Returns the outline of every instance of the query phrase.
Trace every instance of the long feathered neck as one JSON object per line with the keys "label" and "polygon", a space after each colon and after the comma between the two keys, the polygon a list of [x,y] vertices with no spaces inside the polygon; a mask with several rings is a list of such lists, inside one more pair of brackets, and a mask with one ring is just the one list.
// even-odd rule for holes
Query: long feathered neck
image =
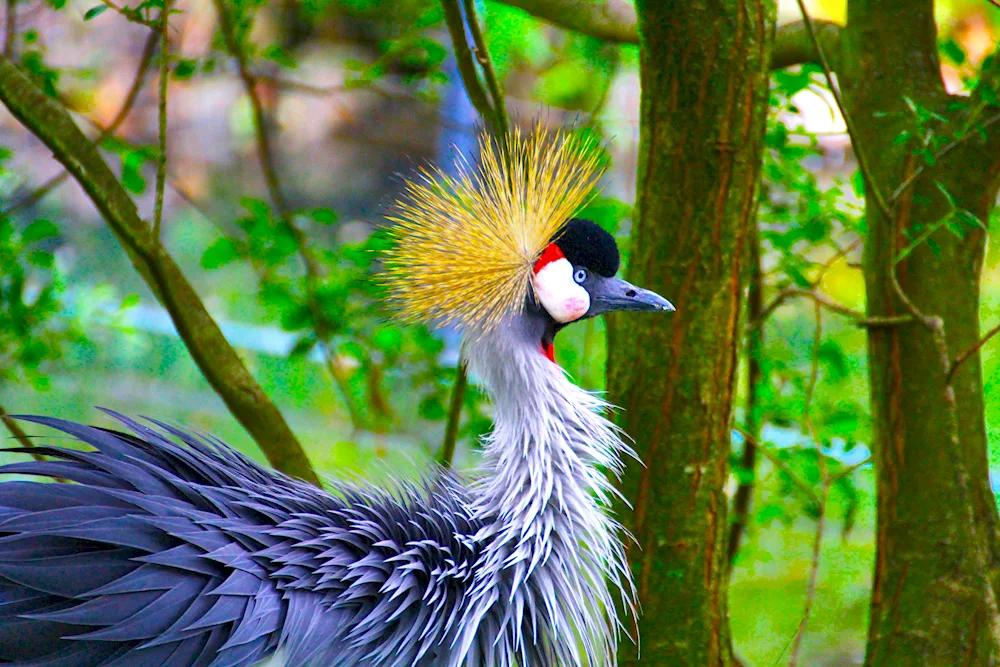
{"label": "long feathered neck", "polygon": [[[632,452],[621,440],[615,427],[601,415],[606,403],[572,384],[561,369],[542,354],[541,341],[552,336],[544,317],[531,313],[510,319],[494,331],[469,339],[465,349],[472,373],[485,384],[495,403],[495,428],[487,440],[481,479],[474,489],[474,512],[486,526],[476,538],[486,545],[481,580],[479,615],[489,616],[491,606],[503,610],[497,634],[527,664],[613,666],[619,629],[615,607],[619,593],[624,607],[631,611],[634,591],[618,533],[620,526],[606,514],[614,489],[605,471],[620,472],[622,454]],[[491,605],[496,598],[512,604]]]}

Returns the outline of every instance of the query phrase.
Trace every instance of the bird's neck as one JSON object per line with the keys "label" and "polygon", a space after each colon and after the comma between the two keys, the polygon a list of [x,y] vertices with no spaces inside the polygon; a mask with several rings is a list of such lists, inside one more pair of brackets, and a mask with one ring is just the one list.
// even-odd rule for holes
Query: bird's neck
{"label": "bird's neck", "polygon": [[[606,514],[614,489],[604,470],[620,471],[620,454],[631,451],[619,437],[616,428],[599,413],[606,407],[602,400],[572,384],[561,369],[546,357],[543,345],[548,325],[529,320],[510,322],[506,327],[473,339],[465,345],[471,372],[486,385],[495,406],[494,430],[486,440],[482,475],[475,494],[475,511],[483,520],[482,538],[496,573],[499,596],[522,596],[530,608],[566,608],[568,596],[577,601],[569,616],[575,628],[562,640],[575,645],[586,637],[600,646],[585,664],[600,665],[614,652],[617,631],[613,624],[616,588],[630,599],[631,583],[616,522]],[[531,600],[541,590],[555,591],[558,600]]]}

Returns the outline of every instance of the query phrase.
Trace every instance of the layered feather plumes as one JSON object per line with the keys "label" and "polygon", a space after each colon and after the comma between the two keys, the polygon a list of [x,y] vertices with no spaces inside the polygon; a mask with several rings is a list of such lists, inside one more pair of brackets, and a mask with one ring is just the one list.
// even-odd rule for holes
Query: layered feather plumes
{"label": "layered feather plumes", "polygon": [[479,140],[480,160],[475,166],[459,157],[456,176],[450,176],[437,168],[423,168],[415,179],[406,183],[403,196],[388,219],[395,224],[391,232],[395,244],[385,257],[387,268],[384,278],[402,321],[442,324],[489,330],[506,317],[522,309],[530,293],[533,266],[551,240],[587,200],[604,168],[599,142],[590,134],[552,131],[537,123],[527,134],[518,129],[498,140],[484,133]]}

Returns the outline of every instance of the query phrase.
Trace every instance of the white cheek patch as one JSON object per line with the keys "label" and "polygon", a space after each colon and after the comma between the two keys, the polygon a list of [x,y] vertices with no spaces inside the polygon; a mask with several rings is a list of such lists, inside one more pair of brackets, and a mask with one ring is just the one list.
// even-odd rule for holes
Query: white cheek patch
{"label": "white cheek patch", "polygon": [[590,308],[590,297],[588,292],[573,280],[574,267],[566,258],[561,258],[545,264],[533,277],[534,289],[541,303],[556,322],[567,323],[577,320],[584,316]]}

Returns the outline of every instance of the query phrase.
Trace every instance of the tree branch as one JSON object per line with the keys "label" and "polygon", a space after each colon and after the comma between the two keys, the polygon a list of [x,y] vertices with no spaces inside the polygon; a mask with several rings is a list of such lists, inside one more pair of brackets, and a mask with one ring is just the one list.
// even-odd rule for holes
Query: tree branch
{"label": "tree branch", "polygon": [[467,385],[467,374],[464,362],[460,360],[450,401],[446,431],[439,460],[443,468],[451,468],[456,448],[457,436]]}
{"label": "tree branch", "polygon": [[457,0],[442,0],[442,5],[450,35],[459,72],[469,99],[482,118],[493,125],[496,131],[500,131],[499,120],[497,115],[490,103],[475,66],[475,62],[467,41],[464,21],[461,8]]}
{"label": "tree branch", "polygon": [[5,30],[6,30],[3,48],[3,55],[9,58],[15,57],[15,41],[17,33],[17,23],[16,4],[17,0],[6,0],[6,23]]}
{"label": "tree branch", "polygon": [[156,164],[156,176],[153,227],[153,238],[159,242],[161,232],[166,174],[167,146],[167,112],[169,81],[169,28],[170,0],[163,0],[163,4],[160,14],[160,24],[159,28],[160,48],[159,86],[158,105],[158,150]]}
{"label": "tree branch", "polygon": [[318,295],[318,289],[323,271],[310,249],[305,233],[296,225],[291,209],[283,192],[278,174],[270,128],[263,104],[257,90],[257,82],[250,69],[246,53],[238,38],[232,16],[225,0],[214,0],[221,31],[229,53],[236,61],[239,74],[252,109],[258,154],[269,196],[281,222],[295,243],[297,252],[303,264],[306,298],[317,337],[317,344],[324,359],[324,363],[344,401],[355,433],[364,428],[364,420],[350,393],[348,378],[337,364],[329,342],[332,328],[323,312]]}
{"label": "tree branch", "polygon": [[[810,37],[805,21],[800,20],[779,26],[776,31],[771,60],[771,69],[776,70],[795,65],[820,62],[820,55]],[[839,65],[841,26],[831,21],[814,20],[816,38],[822,45],[824,53],[829,57],[831,66],[835,72]]]}
{"label": "tree branch", "polygon": [[63,107],[48,97],[8,59],[0,56],[0,99],[20,122],[46,145],[80,184],[128,253],[133,264],[168,312],[179,334],[205,378],[226,404],[235,418],[246,428],[273,466],[286,473],[315,484],[320,482],[300,445],[277,408],[248,371],[242,360],[227,340],[195,291],[169,254],[152,235],[150,226],[140,218],[135,205],[92,143],[86,138]]}
{"label": "tree branch", "polygon": [[[157,32],[150,32],[143,50],[137,71],[126,97],[112,121],[107,127],[101,129],[94,144],[99,144],[106,138],[114,134],[128,117],[132,110],[144,83],[146,73],[154,55],[159,38]],[[3,215],[9,216],[26,207],[33,206],[64,182],[69,175],[64,169],[58,174],[16,201],[3,211]]]}
{"label": "tree branch", "polygon": [[[20,426],[15,419],[11,418],[2,406],[0,406],[0,420],[9,432],[25,450],[34,450],[35,446],[32,440]],[[45,457],[33,451],[29,455],[37,461],[44,461]]]}
{"label": "tree branch", "polygon": [[[734,496],[727,550],[728,561],[731,569],[739,550],[741,541],[746,529],[756,481],[756,466],[757,454],[755,441],[744,439],[739,467],[738,486]],[[763,346],[764,342],[762,326],[747,327],[746,336],[746,348],[747,362],[746,369],[747,387],[745,429],[757,439],[761,431],[762,419],[760,400],[760,392],[763,375],[762,360],[764,355]],[[750,274],[748,290],[748,323],[756,323],[762,320],[764,278],[761,262],[760,230],[754,225],[749,243],[750,249]]]}
{"label": "tree branch", "polygon": [[[466,16],[464,20],[457,0],[441,0],[460,74],[468,97],[484,120],[491,124],[496,133],[503,135],[509,132],[508,120],[504,104],[503,94],[495,73],[478,21],[473,1],[465,0]],[[461,416],[468,379],[463,354],[459,360],[450,402],[440,460],[444,467],[450,467],[454,455]],[[475,59],[466,38],[465,23],[466,19],[476,47]],[[474,66],[478,60],[487,84],[485,89]],[[487,89],[492,97],[492,105],[488,98]]]}
{"label": "tree branch", "polygon": [[748,328],[752,330],[761,326],[772,315],[775,310],[791,298],[802,297],[809,298],[830,311],[852,319],[857,326],[876,327],[895,326],[913,321],[913,317],[909,315],[874,317],[867,317],[861,312],[850,308],[815,288],[811,289],[799,288],[789,288],[779,292],[763,310],[759,317],[751,321]]}
{"label": "tree branch", "polygon": [[[639,44],[637,15],[634,5],[624,0],[497,0],[503,4],[520,9],[539,19],[565,29],[583,34],[612,43],[627,44]],[[779,26],[776,32],[770,67],[773,70],[811,62],[820,62],[803,20]],[[814,21],[817,32],[827,54],[840,54],[839,49],[841,26],[831,21]],[[835,70],[838,63],[835,55],[831,60]]]}
{"label": "tree branch", "polygon": [[479,22],[475,5],[475,0],[463,0],[466,18],[475,47],[475,57],[483,72],[487,88],[491,96],[497,131],[502,134],[506,134],[510,129],[504,102],[504,96],[493,66]]}
{"label": "tree branch", "polygon": [[563,28],[614,43],[638,44],[638,21],[635,7],[625,0],[600,0],[596,2],[585,0],[499,0],[504,4],[520,9],[535,17]]}
{"label": "tree branch", "polygon": [[978,351],[992,338],[1000,332],[1000,324],[993,328],[978,341],[965,351],[957,356],[953,361],[947,375],[947,383],[950,385],[956,372],[961,364],[967,360]]}

